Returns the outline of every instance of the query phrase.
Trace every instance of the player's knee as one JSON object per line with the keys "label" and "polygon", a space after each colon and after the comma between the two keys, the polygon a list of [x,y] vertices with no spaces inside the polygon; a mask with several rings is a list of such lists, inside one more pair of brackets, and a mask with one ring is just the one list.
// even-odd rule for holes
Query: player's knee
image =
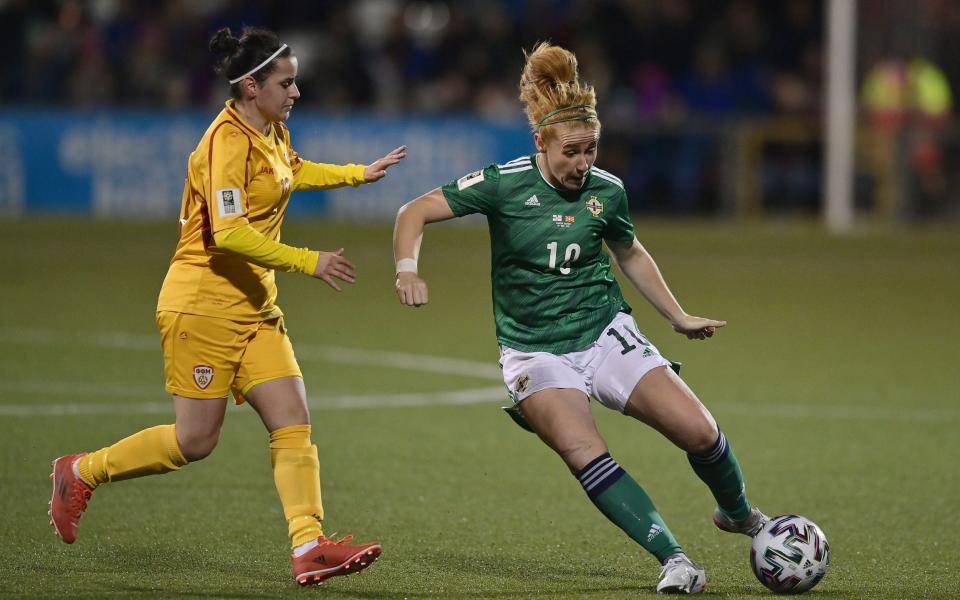
{"label": "player's knee", "polygon": [[556,451],[568,466],[572,472],[576,473],[592,460],[608,451],[605,445],[601,440],[593,439],[580,439],[578,440],[572,440],[557,447]]}
{"label": "player's knee", "polygon": [[184,436],[178,435],[178,441],[182,453],[189,462],[195,462],[203,459],[210,455],[218,443],[220,431],[219,426],[215,429],[199,430],[192,430],[184,432]]}
{"label": "player's knee", "polygon": [[716,444],[719,435],[719,431],[714,423],[706,419],[690,428],[685,437],[685,452],[696,455],[708,451]]}

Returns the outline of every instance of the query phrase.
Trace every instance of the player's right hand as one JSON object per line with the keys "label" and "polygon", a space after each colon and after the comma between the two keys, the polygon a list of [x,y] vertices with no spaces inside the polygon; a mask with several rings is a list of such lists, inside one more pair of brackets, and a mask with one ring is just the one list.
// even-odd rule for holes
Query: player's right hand
{"label": "player's right hand", "polygon": [[397,274],[396,285],[396,292],[401,303],[407,306],[419,307],[428,303],[428,290],[426,282],[415,273],[407,271],[403,271]]}
{"label": "player's right hand", "polygon": [[677,332],[685,335],[692,340],[696,339],[701,340],[713,337],[717,329],[725,326],[728,322],[689,315],[685,315],[672,323],[673,329]]}
{"label": "player's right hand", "polygon": [[355,267],[349,260],[343,257],[344,248],[341,248],[335,252],[328,252],[320,251],[320,257],[312,277],[318,278],[337,291],[341,291],[341,289],[333,279],[334,277],[351,284],[355,282]]}

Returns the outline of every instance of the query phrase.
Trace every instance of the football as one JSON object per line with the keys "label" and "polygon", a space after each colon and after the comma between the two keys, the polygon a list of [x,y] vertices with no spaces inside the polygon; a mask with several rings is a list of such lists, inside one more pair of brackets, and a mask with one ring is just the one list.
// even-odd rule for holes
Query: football
{"label": "football", "polygon": [[776,593],[803,593],[814,587],[825,575],[829,563],[830,549],[826,537],[818,525],[804,517],[795,515],[781,515],[770,519],[753,539],[750,559],[753,572],[763,585]]}

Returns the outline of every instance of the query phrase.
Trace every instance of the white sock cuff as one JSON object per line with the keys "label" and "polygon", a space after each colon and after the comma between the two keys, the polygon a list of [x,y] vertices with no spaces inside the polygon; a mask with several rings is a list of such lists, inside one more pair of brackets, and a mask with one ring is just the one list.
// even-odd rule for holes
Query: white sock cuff
{"label": "white sock cuff", "polygon": [[318,545],[318,541],[316,539],[300,545],[293,549],[293,553],[294,557],[299,557]]}

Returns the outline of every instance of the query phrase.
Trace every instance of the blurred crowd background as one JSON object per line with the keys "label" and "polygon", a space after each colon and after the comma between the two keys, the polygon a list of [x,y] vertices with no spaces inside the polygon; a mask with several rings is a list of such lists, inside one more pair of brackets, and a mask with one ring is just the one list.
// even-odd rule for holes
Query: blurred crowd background
{"label": "blurred crowd background", "polygon": [[[682,213],[816,213],[821,204],[821,151],[825,61],[825,2],[818,0],[580,0],[462,1],[392,0],[239,2],[234,0],[0,0],[0,102],[6,107],[69,107],[177,109],[220,106],[227,88],[214,74],[207,42],[218,27],[263,26],[277,31],[300,58],[301,106],[327,114],[420,115],[472,115],[491,122],[512,123],[523,121],[516,91],[524,53],[539,40],[550,40],[577,52],[583,77],[596,86],[604,126],[603,163],[626,180],[641,209]],[[956,217],[960,212],[953,172],[960,154],[952,120],[954,84],[960,80],[960,2],[948,0],[858,0],[857,87],[860,111],[857,163],[857,206],[873,216],[904,219]]]}
{"label": "blurred crowd background", "polygon": [[690,112],[717,115],[733,114],[812,113],[818,109],[823,29],[820,3],[808,0],[722,2],[678,0],[404,2],[399,0],[359,0],[347,2],[136,0],[14,0],[2,4],[4,56],[22,56],[22,61],[5,61],[2,92],[5,101],[78,105],[144,105],[176,108],[219,101],[224,92],[211,69],[206,43],[217,28],[259,25],[281,32],[300,57],[304,104],[326,110],[363,110],[417,112],[470,111],[492,118],[517,117],[516,87],[523,60],[522,50],[545,38],[575,50],[606,111],[648,118]]}

